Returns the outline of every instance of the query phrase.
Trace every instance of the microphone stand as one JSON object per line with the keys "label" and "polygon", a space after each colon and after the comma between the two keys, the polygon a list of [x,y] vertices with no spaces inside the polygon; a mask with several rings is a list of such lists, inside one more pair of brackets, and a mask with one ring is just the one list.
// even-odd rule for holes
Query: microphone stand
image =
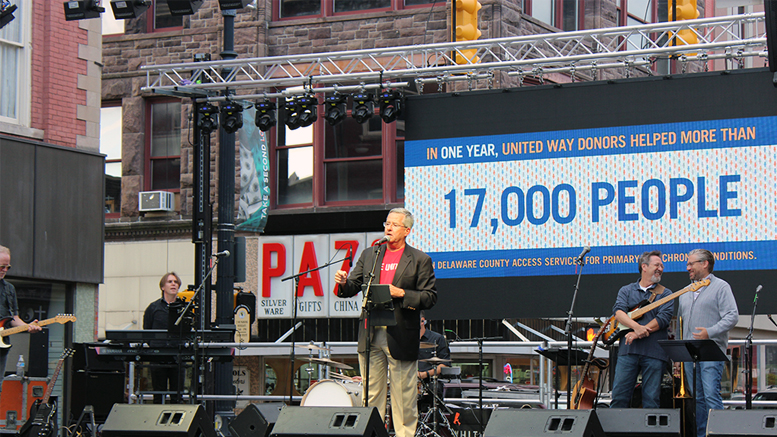
{"label": "microphone stand", "polygon": [[365,367],[364,388],[363,407],[367,407],[369,399],[370,373],[370,361],[372,336],[371,315],[372,304],[371,297],[371,286],[375,277],[375,271],[377,266],[377,262],[380,255],[381,245],[377,245],[374,249],[374,260],[368,278],[368,282],[364,291],[363,302],[363,310],[365,314],[365,320],[366,338]]}
{"label": "microphone stand", "polygon": [[[200,294],[206,283],[209,283],[212,274],[219,263],[219,257],[212,255],[213,264],[189,301],[182,311],[177,320],[175,321],[174,326],[179,326],[183,319],[189,311],[193,311],[194,302],[200,298]],[[195,335],[192,343],[194,362],[192,380],[193,386],[200,380],[199,373],[200,366],[199,347],[199,339],[204,334],[198,329],[201,328],[204,330],[204,326],[200,325],[194,329]],[[192,390],[193,395],[191,401],[192,404],[197,402],[197,390]],[[179,401],[181,398],[181,391],[182,385],[179,378],[178,384],[179,388]],[[181,361],[179,357],[178,364],[179,376],[181,373]]]}
{"label": "microphone stand", "polygon": [[573,345],[572,324],[573,312],[581,278],[583,268],[585,264],[585,255],[581,255],[577,261],[580,266],[571,304],[570,310],[568,312],[568,316],[565,329],[565,333],[567,337],[568,360],[567,373],[568,380],[567,387],[567,409],[571,409],[572,363],[572,349]]}
{"label": "microphone stand", "polygon": [[752,366],[753,368],[752,361],[752,336],[754,328],[754,321],[759,291],[763,288],[760,284],[756,289],[753,305],[753,309],[751,317],[751,321],[748,334],[746,338],[746,342],[744,351],[745,365],[745,383],[746,409],[748,410],[752,409]]}
{"label": "microphone stand", "polygon": [[479,354],[478,359],[479,363],[478,394],[479,422],[479,433],[482,437],[485,428],[483,411],[483,388],[484,384],[483,377],[483,341],[488,340],[503,340],[503,337],[480,337],[478,338],[474,338],[462,340],[460,341],[477,341]]}
{"label": "microphone stand", "polygon": [[[303,272],[283,278],[281,283],[290,279],[294,279],[292,319],[292,327],[296,327],[297,321],[298,295],[299,287],[299,281],[300,277],[312,272],[317,271],[330,266],[344,261],[351,258],[348,257],[333,261],[315,268],[307,270]],[[294,367],[295,361],[295,339],[293,334],[291,338],[290,367],[289,394],[288,405],[292,405],[293,385],[294,375],[295,371]]]}

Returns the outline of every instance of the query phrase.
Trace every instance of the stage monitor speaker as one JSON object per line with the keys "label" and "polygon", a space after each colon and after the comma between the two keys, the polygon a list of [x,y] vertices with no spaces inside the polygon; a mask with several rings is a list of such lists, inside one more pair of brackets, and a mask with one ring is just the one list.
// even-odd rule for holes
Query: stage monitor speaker
{"label": "stage monitor speaker", "polygon": [[680,411],[675,409],[652,409],[630,408],[624,409],[598,408],[596,413],[604,433],[608,437],[652,436],[681,437]]}
{"label": "stage monitor speaker", "polygon": [[363,437],[388,437],[388,433],[380,415],[375,407],[286,407],[280,413],[270,437],[329,437],[340,436]]}
{"label": "stage monitor speaker", "polygon": [[714,437],[774,436],[777,435],[777,410],[711,410],[709,415],[707,427],[707,436]]}
{"label": "stage monitor speaker", "polygon": [[150,404],[143,405],[115,404],[112,409],[102,429],[102,437],[217,437],[213,423],[207,416],[204,409],[201,405],[176,404]]}
{"label": "stage monitor speaker", "polygon": [[604,432],[594,410],[557,410],[526,409],[522,410],[497,410],[492,414],[484,432],[484,437],[547,437],[560,434],[566,437],[605,437]]}
{"label": "stage monitor speaker", "polygon": [[238,437],[268,437],[278,419],[283,403],[267,403],[263,404],[250,404],[233,420],[229,424],[229,428],[232,435]]}

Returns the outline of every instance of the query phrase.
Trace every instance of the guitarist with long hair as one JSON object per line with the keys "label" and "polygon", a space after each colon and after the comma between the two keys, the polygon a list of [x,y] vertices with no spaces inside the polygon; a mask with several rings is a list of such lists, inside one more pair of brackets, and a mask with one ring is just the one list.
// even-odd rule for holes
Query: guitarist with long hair
{"label": "guitarist with long hair", "polygon": [[673,300],[646,313],[638,320],[632,319],[628,313],[642,305],[670,295],[672,292],[659,284],[664,268],[661,258],[661,251],[643,252],[639,259],[640,281],[622,287],[619,291],[613,309],[616,321],[631,331],[621,338],[613,381],[611,408],[629,408],[636,384],[638,374],[642,373],[642,408],[660,408],[660,391],[663,372],[667,367],[670,360],[657,341],[667,339],[667,330],[674,311],[674,304]]}
{"label": "guitarist with long hair", "polygon": [[[11,252],[7,247],[0,245],[0,322],[4,328],[12,327],[27,326],[27,330],[31,333],[40,332],[42,328],[37,325],[37,319],[27,325],[19,316],[19,312],[16,291],[14,286],[5,280],[5,276],[11,268]],[[1,393],[7,359],[10,348],[0,348],[0,391]]]}

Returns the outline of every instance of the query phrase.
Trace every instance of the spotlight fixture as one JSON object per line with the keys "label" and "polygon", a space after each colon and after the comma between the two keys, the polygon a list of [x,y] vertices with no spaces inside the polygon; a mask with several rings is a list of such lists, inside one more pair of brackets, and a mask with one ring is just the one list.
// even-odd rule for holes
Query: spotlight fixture
{"label": "spotlight fixture", "polygon": [[300,96],[297,100],[299,108],[300,125],[303,127],[309,126],[314,123],[317,119],[317,108],[318,102],[317,98],[310,96]]}
{"label": "spotlight fixture", "polygon": [[111,6],[115,19],[127,19],[136,18],[148,9],[152,2],[145,0],[111,0]]}
{"label": "spotlight fixture", "polygon": [[195,13],[202,5],[204,0],[167,0],[168,7],[171,15],[176,16],[191,15]]}
{"label": "spotlight fixture", "polygon": [[301,125],[299,105],[298,106],[297,98],[293,97],[286,100],[284,107],[285,113],[285,123],[288,128],[293,130],[299,128]]}
{"label": "spotlight fixture", "polygon": [[329,124],[333,126],[343,121],[347,114],[347,95],[336,94],[325,97],[325,113],[324,117]]}
{"label": "spotlight fixture", "polygon": [[248,4],[251,3],[251,0],[219,0],[219,5],[221,10],[240,9],[246,8]]}
{"label": "spotlight fixture", "polygon": [[370,119],[374,114],[374,103],[372,93],[363,93],[353,94],[353,103],[352,116],[358,123],[362,124]]}
{"label": "spotlight fixture", "polygon": [[255,124],[261,131],[266,132],[276,125],[277,120],[276,115],[276,104],[268,99],[255,104],[256,111]]}
{"label": "spotlight fixture", "polygon": [[214,122],[213,115],[219,114],[219,108],[214,105],[210,103],[206,103],[199,107],[199,111],[201,115],[199,126],[202,132],[208,135],[216,129],[218,125]]}
{"label": "spotlight fixture", "polygon": [[379,105],[380,107],[379,112],[382,119],[385,123],[391,123],[397,119],[402,113],[403,96],[401,92],[397,91],[385,90],[379,95]]}
{"label": "spotlight fixture", "polygon": [[1,29],[15,18],[13,13],[17,8],[17,6],[10,4],[10,2],[6,0],[0,0],[0,29]]}
{"label": "spotlight fixture", "polygon": [[221,105],[221,118],[222,116],[221,124],[225,131],[230,134],[233,134],[243,126],[243,121],[242,116],[243,106],[237,102],[227,101]]}
{"label": "spotlight fixture", "polygon": [[70,21],[83,19],[100,18],[101,14],[105,9],[99,5],[99,1],[95,0],[79,0],[77,1],[70,1],[64,2],[65,20]]}

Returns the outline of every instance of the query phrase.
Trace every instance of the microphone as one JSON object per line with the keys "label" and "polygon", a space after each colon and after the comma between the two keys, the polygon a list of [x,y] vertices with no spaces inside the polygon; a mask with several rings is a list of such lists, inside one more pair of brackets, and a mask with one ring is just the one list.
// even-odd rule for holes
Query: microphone
{"label": "microphone", "polygon": [[387,236],[385,236],[383,237],[375,243],[375,246],[379,246],[388,242],[389,241],[389,237]]}
{"label": "microphone", "polygon": [[231,255],[229,251],[228,250],[224,250],[224,251],[216,253],[211,256],[215,257],[228,257]]}
{"label": "microphone", "polygon": [[762,285],[759,284],[756,289],[755,292],[754,304],[756,303],[758,298],[758,294],[762,289],[763,288]]}
{"label": "microphone", "polygon": [[585,246],[580,254],[576,259],[577,262],[581,262],[585,256],[585,255],[591,251],[591,247],[589,246]]}
{"label": "microphone", "polygon": [[353,256],[352,255],[348,257],[348,265],[349,269],[352,268],[353,264],[352,263]]}

